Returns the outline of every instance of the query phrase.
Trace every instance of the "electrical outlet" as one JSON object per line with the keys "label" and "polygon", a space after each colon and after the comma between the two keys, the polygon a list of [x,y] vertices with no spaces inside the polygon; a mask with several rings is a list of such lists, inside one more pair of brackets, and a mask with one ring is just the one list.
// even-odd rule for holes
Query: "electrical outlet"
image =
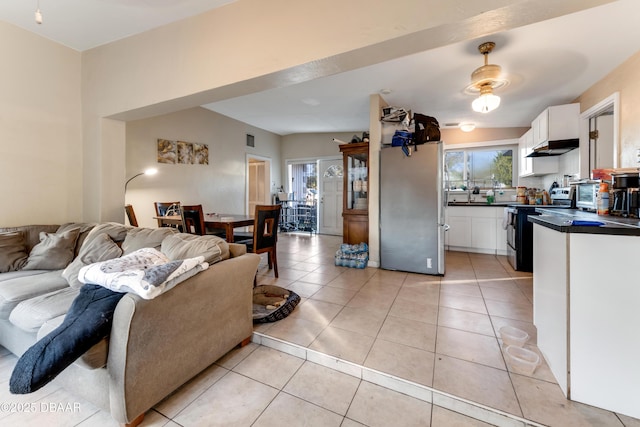
{"label": "electrical outlet", "polygon": [[432,267],[432,258],[427,258],[427,268],[431,269]]}

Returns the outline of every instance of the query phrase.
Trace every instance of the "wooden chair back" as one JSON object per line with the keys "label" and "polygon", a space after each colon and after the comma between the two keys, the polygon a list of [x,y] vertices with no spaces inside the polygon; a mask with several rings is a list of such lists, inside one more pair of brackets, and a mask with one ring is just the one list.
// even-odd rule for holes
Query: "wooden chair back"
{"label": "wooden chair back", "polygon": [[254,240],[253,248],[255,253],[260,253],[265,252],[269,249],[276,246],[277,240],[277,233],[280,216],[281,205],[256,205],[255,209],[253,238]]}
{"label": "wooden chair back", "polygon": [[201,203],[200,205],[181,205],[181,213],[183,221],[184,227],[184,232],[187,233],[199,235],[203,235],[207,234],[206,229],[203,210]]}
{"label": "wooden chair back", "polygon": [[131,204],[127,204],[124,208],[130,225],[138,228],[138,224],[136,216],[133,208]]}
{"label": "wooden chair back", "polygon": [[268,265],[270,269],[273,267],[275,277],[278,278],[277,255],[277,235],[280,217],[281,205],[256,205],[255,210],[253,237],[253,241],[250,247],[252,252],[257,254],[264,253],[268,253]]}
{"label": "wooden chair back", "polygon": [[173,207],[180,207],[180,202],[154,202],[154,208],[155,208],[158,225],[158,227],[175,226],[175,224],[170,224],[161,219],[162,216],[166,216],[168,210]]}

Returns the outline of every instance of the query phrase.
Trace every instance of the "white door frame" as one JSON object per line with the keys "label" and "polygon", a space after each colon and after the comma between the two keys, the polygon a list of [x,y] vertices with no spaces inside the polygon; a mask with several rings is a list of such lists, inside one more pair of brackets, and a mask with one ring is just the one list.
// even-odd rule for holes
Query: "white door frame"
{"label": "white door frame", "polygon": [[272,158],[248,153],[246,154],[245,175],[246,176],[245,183],[245,211],[248,215],[252,215],[254,213],[249,211],[249,189],[250,185],[249,178],[249,170],[251,161],[254,160],[265,162],[265,168],[264,177],[265,181],[263,198],[264,204],[272,204],[271,189],[273,181],[271,175],[271,166]]}
{"label": "white door frame", "polygon": [[580,167],[580,178],[590,178],[589,151],[590,143],[589,136],[589,123],[590,119],[599,115],[613,105],[613,167],[616,168],[620,167],[620,145],[619,136],[620,92],[615,92],[584,112],[580,116],[580,145],[579,149]]}

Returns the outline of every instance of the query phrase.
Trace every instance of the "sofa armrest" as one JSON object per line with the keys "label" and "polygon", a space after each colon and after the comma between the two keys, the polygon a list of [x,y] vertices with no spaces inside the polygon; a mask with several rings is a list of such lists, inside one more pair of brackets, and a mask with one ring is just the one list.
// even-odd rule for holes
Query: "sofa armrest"
{"label": "sofa armrest", "polygon": [[247,253],[247,246],[243,244],[234,243],[230,243],[228,244],[230,255],[230,257],[237,257]]}
{"label": "sofa armrest", "polygon": [[115,312],[109,345],[107,367],[109,374],[111,416],[120,423],[129,423],[197,374],[209,366],[246,338],[250,337],[253,331],[252,310],[252,288],[260,257],[254,254],[246,254],[217,263],[165,293],[152,300],[144,300],[133,294],[128,294],[119,302]]}

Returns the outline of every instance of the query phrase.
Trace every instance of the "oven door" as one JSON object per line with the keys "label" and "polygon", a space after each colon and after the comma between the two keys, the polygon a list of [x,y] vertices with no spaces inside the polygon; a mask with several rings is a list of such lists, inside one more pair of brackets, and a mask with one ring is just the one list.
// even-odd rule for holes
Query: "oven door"
{"label": "oven door", "polygon": [[516,246],[516,241],[517,219],[517,208],[507,208],[508,219],[507,226],[507,247],[515,250]]}

